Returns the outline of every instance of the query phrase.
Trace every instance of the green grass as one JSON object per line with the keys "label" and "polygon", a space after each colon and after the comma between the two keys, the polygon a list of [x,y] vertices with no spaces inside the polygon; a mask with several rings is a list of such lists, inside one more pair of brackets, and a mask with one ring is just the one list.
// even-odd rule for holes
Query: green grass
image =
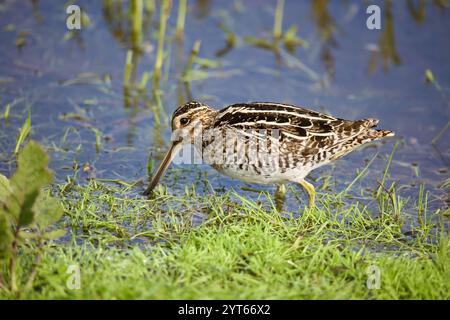
{"label": "green grass", "polygon": [[[199,175],[194,186],[186,186],[185,192],[170,194],[160,186],[154,199],[146,200],[136,194],[141,181],[130,182],[117,179],[91,179],[87,185],[76,184],[76,177],[69,178],[67,183],[53,186],[54,194],[61,200],[65,213],[63,219],[53,230],[65,227],[67,238],[37,244],[30,239],[23,238],[17,250],[13,277],[7,265],[0,266],[0,299],[313,299],[450,299],[450,243],[448,231],[449,208],[442,208],[433,212],[428,209],[429,196],[422,186],[414,204],[398,195],[399,188],[394,183],[388,184],[388,171],[397,145],[395,145],[379,184],[369,195],[361,187],[359,200],[348,198],[349,193],[364,176],[377,155],[372,158],[351,183],[339,193],[332,190],[318,194],[317,208],[306,209],[301,201],[296,212],[277,213],[268,193],[249,188],[245,189],[260,195],[259,201],[249,200],[241,190],[230,190],[220,194],[210,190],[206,176]],[[283,41],[288,52],[299,45],[307,47],[307,42],[297,37],[297,26],[292,26],[284,32],[282,27],[284,0],[277,0],[272,39],[245,37],[243,42],[280,53],[279,42]],[[169,70],[170,44],[168,25],[170,1],[160,1],[160,15],[152,90],[157,93],[164,66]],[[156,3],[151,0],[138,0],[132,8],[132,42],[136,51],[141,47],[144,16],[154,13]],[[195,41],[182,78],[186,82],[211,76],[208,72],[192,69],[194,63],[211,68],[221,65],[197,56],[201,42]],[[306,72],[312,80],[319,80],[318,75],[294,56],[282,55],[289,66]],[[133,50],[128,50],[124,70],[124,90],[132,88]],[[184,32],[187,1],[180,1],[175,33],[180,39]],[[30,115],[20,130],[15,149],[16,154],[30,133]],[[222,24],[226,37],[226,47],[217,53],[224,54],[235,45],[237,36]],[[80,270],[80,289],[70,288],[73,267]],[[152,72],[143,72],[138,89],[144,93]],[[97,128],[89,127],[95,135],[96,151],[101,149],[101,133]],[[379,272],[379,288],[369,288],[374,276],[371,270]],[[180,185],[178,171],[172,170],[171,174],[175,184]],[[305,199],[304,195],[290,187],[296,199]],[[417,216],[411,225],[410,208],[415,208]],[[430,70],[426,76],[430,83],[436,82]],[[203,217],[203,223],[192,223],[195,216]],[[328,177],[322,177],[324,190],[329,184]],[[8,106],[3,114],[5,121],[10,117]],[[434,144],[447,129],[448,125],[433,140]],[[148,164],[148,173],[153,171],[153,158]],[[160,106],[162,95],[158,93],[154,97]],[[17,286],[7,282],[12,278],[16,279]],[[203,187],[205,196],[196,192]],[[155,122],[159,124],[159,115],[155,113]]]}
{"label": "green grass", "polygon": [[[360,203],[344,205],[340,194],[318,194],[319,206],[313,209],[298,208],[298,218],[289,213],[277,214],[267,194],[261,193],[260,201],[251,201],[232,190],[220,195],[211,192],[200,197],[194,188],[186,188],[185,194],[168,194],[165,189],[159,188],[154,199],[146,200],[129,193],[136,184],[116,182],[108,184],[94,180],[84,187],[71,181],[59,187],[66,213],[62,223],[69,231],[70,238],[62,242],[49,241],[42,249],[42,258],[33,287],[29,290],[14,293],[0,289],[0,298],[56,299],[227,299],[446,299],[450,299],[449,256],[450,242],[444,226],[444,219],[448,219],[448,211],[442,209],[427,215],[435,220],[416,225],[411,231],[414,236],[408,238],[401,231],[407,217],[397,217],[387,195],[381,192],[383,213],[377,218]],[[22,272],[32,263],[29,252],[35,249],[31,244],[20,249],[18,278],[25,277]],[[78,266],[81,273],[80,289],[69,289],[66,284],[71,275],[67,270],[72,265]],[[369,289],[366,284],[370,276],[369,269],[375,267],[380,271],[380,289]],[[203,215],[205,220],[199,225],[191,223],[193,215]]]}

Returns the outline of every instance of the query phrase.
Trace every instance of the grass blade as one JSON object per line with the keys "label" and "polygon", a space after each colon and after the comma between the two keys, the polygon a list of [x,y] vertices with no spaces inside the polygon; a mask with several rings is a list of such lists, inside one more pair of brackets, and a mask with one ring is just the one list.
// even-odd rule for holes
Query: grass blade
{"label": "grass blade", "polygon": [[29,112],[26,120],[22,126],[20,130],[20,132],[16,142],[16,144],[14,152],[15,155],[18,155],[21,144],[25,141],[29,134],[31,130],[31,112]]}

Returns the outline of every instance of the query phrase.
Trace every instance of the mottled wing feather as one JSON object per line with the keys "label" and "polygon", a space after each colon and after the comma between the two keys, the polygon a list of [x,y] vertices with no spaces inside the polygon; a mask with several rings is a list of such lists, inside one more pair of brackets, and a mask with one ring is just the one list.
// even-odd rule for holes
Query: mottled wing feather
{"label": "mottled wing feather", "polygon": [[363,142],[362,138],[358,141],[357,137],[364,136],[364,132],[372,132],[370,140],[374,140],[378,131],[369,129],[377,124],[377,119],[367,119],[354,121],[341,119],[304,108],[290,105],[266,102],[253,102],[242,104],[234,104],[220,111],[216,119],[216,126],[228,127],[244,131],[260,129],[279,129],[280,152],[293,154],[305,161],[314,162],[324,162],[329,159],[337,158],[338,153],[344,155]]}
{"label": "mottled wing feather", "polygon": [[361,130],[367,128],[365,125],[365,120],[355,121],[350,121],[337,118],[314,111],[303,108],[290,105],[274,103],[250,103],[246,104],[238,104],[232,105],[220,111],[215,125],[224,125],[243,130],[252,129],[279,129],[282,135],[282,139],[287,138],[296,139],[300,141],[304,140],[317,141],[319,145],[333,144],[333,141],[348,138],[358,134]]}

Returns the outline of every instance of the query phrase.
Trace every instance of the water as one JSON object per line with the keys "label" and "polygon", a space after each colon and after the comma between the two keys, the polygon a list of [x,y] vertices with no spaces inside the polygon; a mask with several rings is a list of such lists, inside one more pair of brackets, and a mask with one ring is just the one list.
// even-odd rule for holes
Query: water
{"label": "water", "polygon": [[[31,138],[43,143],[51,154],[51,165],[59,182],[74,174],[74,167],[78,167],[78,183],[92,177],[133,181],[146,178],[147,159],[160,157],[170,136],[168,119],[178,104],[193,98],[219,108],[236,102],[259,101],[272,101],[296,104],[327,112],[335,116],[351,119],[373,117],[380,119],[380,127],[395,131],[396,137],[352,153],[336,163],[313,172],[311,178],[320,188],[325,177],[331,176],[331,189],[323,192],[339,191],[347,186],[374,155],[378,152],[365,177],[353,186],[353,195],[359,195],[361,189],[377,189],[395,141],[400,141],[389,170],[388,186],[395,181],[400,187],[400,193],[414,202],[421,183],[430,194],[430,208],[448,207],[448,191],[440,187],[449,176],[450,150],[449,129],[442,134],[434,146],[431,142],[448,123],[450,111],[450,7],[440,7],[437,1],[427,1],[423,10],[416,14],[410,6],[418,1],[372,1],[380,6],[383,14],[381,30],[368,30],[366,24],[365,4],[359,1],[286,1],[283,22],[284,31],[294,24],[298,27],[298,36],[310,43],[308,48],[297,47],[291,54],[281,44],[281,56],[246,43],[245,37],[270,38],[276,1],[189,1],[184,42],[176,42],[173,36],[177,10],[176,0],[169,21],[165,63],[161,85],[163,112],[157,112],[149,85],[145,96],[136,98],[124,96],[123,77],[126,52],[132,45],[127,20],[118,14],[109,15],[100,1],[76,1],[89,16],[91,25],[71,34],[66,30],[64,1],[5,1],[0,2],[0,111],[2,116],[7,104],[11,104],[10,121],[0,120],[0,173],[10,176],[14,169],[13,152],[19,129],[31,111],[32,127]],[[218,192],[230,188],[249,187],[272,191],[272,187],[250,185],[222,176],[207,166],[184,165],[177,168],[179,179],[174,179],[170,170],[162,180],[172,193],[183,189],[206,170],[211,187]],[[191,82],[189,86],[180,85],[178,81],[195,40],[201,40],[200,57],[220,62],[220,67],[205,70],[209,78]],[[139,58],[135,81],[139,82],[144,71],[152,72],[156,55],[158,11],[149,19],[144,19],[143,51]],[[226,46],[222,23],[238,36],[236,46],[218,58],[217,53]],[[296,212],[302,205],[296,197],[289,195],[288,208]],[[438,84],[425,84],[425,69],[431,69]],[[255,198],[255,192],[240,190],[246,197]],[[96,145],[95,130],[101,134],[101,145]],[[155,116],[161,117],[161,125],[156,125]],[[136,197],[141,189],[132,191]]]}

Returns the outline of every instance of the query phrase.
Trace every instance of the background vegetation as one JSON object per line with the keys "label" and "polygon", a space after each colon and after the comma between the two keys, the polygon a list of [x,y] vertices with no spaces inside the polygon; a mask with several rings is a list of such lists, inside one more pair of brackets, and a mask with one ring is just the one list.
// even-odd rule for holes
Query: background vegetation
{"label": "background vegetation", "polygon": [[[59,65],[58,58],[37,70],[14,56],[29,46],[46,46],[44,40],[27,31],[20,31],[15,23],[4,24],[1,35],[13,34],[14,57],[9,57],[2,72],[18,69],[33,73],[40,80],[19,86],[16,77],[0,77],[1,111],[1,168],[5,175],[0,174],[0,299],[450,299],[450,256],[448,190],[450,186],[447,167],[441,170],[431,193],[429,180],[411,185],[404,183],[405,176],[417,178],[428,168],[406,161],[405,151],[426,153],[413,138],[400,138],[396,143],[376,144],[359,152],[370,157],[352,163],[352,172],[341,162],[341,172],[323,172],[311,176],[318,188],[317,206],[308,210],[304,204],[305,196],[297,186],[290,185],[287,210],[280,213],[275,210],[271,189],[257,189],[252,186],[213,188],[214,178],[206,168],[172,168],[152,199],[145,199],[140,194],[146,182],[133,164],[144,153],[148,161],[142,170],[150,176],[164,148],[164,131],[168,128],[170,116],[167,101],[181,103],[196,97],[194,84],[222,86],[221,91],[237,91],[232,81],[224,81],[242,73],[240,68],[229,67],[223,58],[241,51],[234,59],[243,64],[251,58],[246,50],[263,50],[284,70],[258,65],[252,69],[255,83],[270,74],[270,85],[261,81],[268,93],[275,80],[287,90],[318,93],[330,88],[339,66],[336,60],[338,26],[330,12],[328,1],[311,1],[310,9],[319,44],[303,37],[304,31],[295,24],[286,24],[285,0],[272,1],[267,10],[273,18],[262,32],[251,34],[250,27],[238,33],[224,10],[216,13],[224,46],[206,57],[211,48],[207,42],[189,38],[186,20],[193,1],[103,0],[101,13],[106,29],[121,44],[123,51],[119,77],[106,73],[81,72],[74,77],[72,68],[60,78],[52,73]],[[382,5],[386,28],[376,34],[376,48],[368,46],[368,75],[374,75],[379,69],[386,73],[402,63],[394,31],[393,1],[383,1]],[[60,43],[53,47],[99,48],[99,38],[84,36],[100,26],[93,13],[82,10],[83,33],[65,30]],[[447,10],[449,3],[443,0],[428,2],[403,2],[408,18],[419,26],[432,10]],[[443,101],[440,106],[448,107],[448,85],[428,68],[418,72],[420,90],[426,87]],[[64,97],[55,104],[58,110],[69,104],[70,108],[57,113],[63,131],[46,132],[48,108],[39,113],[34,103],[58,94]],[[438,120],[432,131],[422,131],[435,149],[444,143],[449,125],[444,112],[434,110],[426,114]],[[323,72],[309,65],[311,59],[295,56],[299,50],[320,56]],[[150,135],[152,139],[150,154],[142,148],[134,141]],[[236,15],[247,10],[245,1],[234,1],[232,7]],[[209,1],[198,1],[198,16],[207,14]],[[348,104],[371,94],[363,90],[361,94],[349,95]],[[395,132],[411,126],[411,122],[396,123]],[[150,114],[152,128],[144,127],[139,121],[150,122],[141,114]],[[33,1],[34,20],[39,21],[38,1]],[[125,135],[114,135],[124,127],[116,119],[128,123]],[[44,90],[35,96],[23,93],[36,87]],[[8,13],[10,2],[0,6],[0,14]],[[65,95],[73,92],[83,98],[78,102]],[[250,12],[245,16],[249,25],[256,25]],[[47,76],[55,82],[39,87]],[[396,114],[392,106],[385,120]],[[391,92],[387,96],[390,103],[396,95]],[[100,66],[107,55],[95,60]],[[404,153],[398,157],[396,152],[402,148]],[[343,5],[351,14],[352,6]],[[448,152],[440,155],[446,161]],[[119,108],[124,115],[116,116]],[[97,162],[89,160],[95,154]]]}

